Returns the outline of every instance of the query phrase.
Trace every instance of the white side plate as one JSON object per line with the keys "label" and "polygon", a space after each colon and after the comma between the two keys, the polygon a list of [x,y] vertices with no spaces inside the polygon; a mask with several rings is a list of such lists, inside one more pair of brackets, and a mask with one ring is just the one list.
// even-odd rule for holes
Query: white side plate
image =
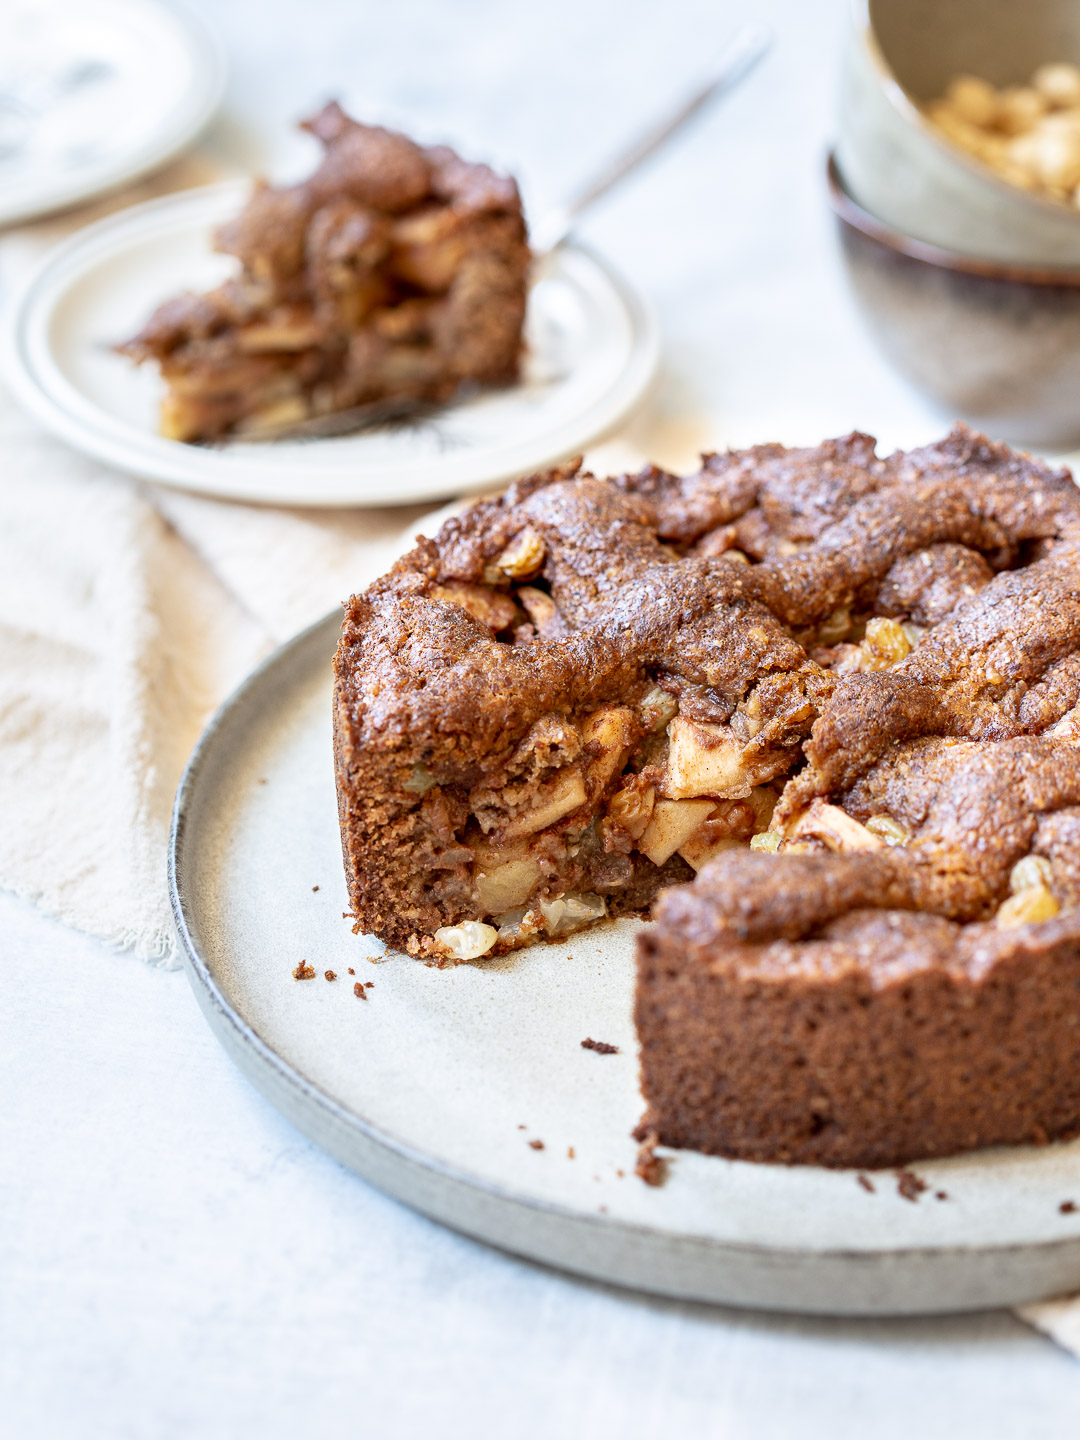
{"label": "white side plate", "polygon": [[0,226],[16,223],[86,200],[163,165],[195,139],[217,110],[224,89],[225,59],[217,41],[192,19],[151,0],[5,0],[0,58]]}
{"label": "white side plate", "polygon": [[99,459],[149,479],[212,495],[265,503],[324,506],[389,504],[455,496],[540,468],[583,448],[619,424],[639,401],[654,374],[657,358],[656,328],[645,307],[597,257],[567,244],[540,263],[531,288],[527,325],[527,354],[522,384],[454,406],[423,424],[335,439],[203,447],[166,440],[156,432],[162,384],[153,367],[138,368],[108,348],[136,331],[159,302],[183,290],[211,287],[230,274],[236,262],[211,250],[212,231],[244,204],[247,185],[232,183],[191,191],[133,208],[80,232],[46,258],[14,307],[5,339],[5,369],[21,402],[61,438]]}
{"label": "white side plate", "polygon": [[[341,1161],[401,1200],[457,1229],[512,1251],[602,1280],[699,1300],[812,1312],[880,1314],[966,1310],[1020,1302],[1080,1287],[1080,1213],[1060,1213],[1062,1201],[1080,1202],[1080,1143],[989,1152],[913,1167],[929,1187],[914,1203],[900,1196],[895,1172],[874,1172],[870,1194],[850,1171],[753,1165],[676,1151],[665,1186],[651,1189],[634,1176],[632,1129],[640,1115],[632,1000],[636,922],[624,921],[498,960],[434,970],[351,933],[343,882],[331,756],[330,663],[340,622],[335,614],[281,649],[222,707],[194,754],[177,796],[171,864],[172,900],[193,988],[214,1030],[237,1064],[279,1109]],[[581,1049],[586,1036],[619,1046],[614,1056]],[[318,976],[297,984],[291,973],[303,958]],[[375,981],[366,1001],[353,997],[354,981]]]}

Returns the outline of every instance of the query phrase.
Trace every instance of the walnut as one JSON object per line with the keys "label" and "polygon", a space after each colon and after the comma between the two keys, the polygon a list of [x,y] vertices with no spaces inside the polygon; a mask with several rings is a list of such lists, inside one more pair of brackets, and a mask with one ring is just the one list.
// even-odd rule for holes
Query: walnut
{"label": "walnut", "polygon": [[634,840],[640,840],[651,818],[655,803],[655,788],[641,777],[633,776],[608,800],[607,813],[611,820]]}
{"label": "walnut", "polygon": [[521,580],[532,577],[538,573],[545,559],[546,549],[543,537],[532,527],[525,527],[495,561],[496,567],[514,580]]}
{"label": "walnut", "polygon": [[1052,864],[1046,857],[1029,854],[1015,864],[1010,873],[1010,890],[1014,895],[1019,894],[1028,889],[1040,886],[1049,889],[1052,879]]}
{"label": "walnut", "polygon": [[1059,903],[1049,889],[1044,884],[1029,885],[1006,899],[998,908],[995,919],[998,927],[1009,929],[1054,918],[1060,911]]}
{"label": "walnut", "polygon": [[523,586],[517,591],[517,599],[524,608],[541,639],[553,639],[566,634],[567,627],[552,597],[543,591],[530,586]]}
{"label": "walnut", "polygon": [[879,617],[867,622],[865,637],[859,645],[850,648],[835,669],[840,675],[887,670],[901,663],[910,654],[912,647],[911,642],[902,625],[891,619]]}
{"label": "walnut", "polygon": [[905,845],[910,838],[910,830],[887,814],[877,814],[869,818],[866,823],[866,828],[880,839],[887,845]]}
{"label": "walnut", "polygon": [[495,927],[476,921],[469,920],[454,926],[441,927],[434,932],[434,940],[454,959],[460,961],[479,958],[490,951],[499,937]]}
{"label": "walnut", "polygon": [[449,581],[444,584],[432,587],[430,593],[432,598],[460,606],[475,618],[496,632],[510,627],[518,613],[513,600],[508,596],[488,587],[478,586],[455,581]]}

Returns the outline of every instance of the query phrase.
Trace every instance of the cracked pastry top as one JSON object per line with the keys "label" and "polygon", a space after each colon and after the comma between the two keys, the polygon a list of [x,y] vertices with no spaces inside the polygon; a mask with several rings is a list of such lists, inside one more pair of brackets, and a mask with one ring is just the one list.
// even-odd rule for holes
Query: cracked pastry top
{"label": "cracked pastry top", "polygon": [[333,101],[303,126],[323,144],[323,160],[309,179],[285,188],[258,182],[243,212],[218,229],[215,248],[240,260],[240,273],[207,295],[185,294],[161,304],[137,335],[116,348],[137,362],[156,362],[167,387],[161,413],[161,432],[169,438],[191,442],[285,426],[346,409],[389,400],[442,404],[470,387],[509,385],[518,378],[530,256],[517,185],[484,165],[467,163],[445,146],[422,147],[399,133],[356,123]]}
{"label": "cracked pastry top", "polygon": [[858,433],[801,451],[770,445],[705,458],[699,472],[680,478],[655,469],[603,481],[570,466],[527,480],[448,523],[348,605],[336,661],[335,744],[344,860],[356,926],[437,964],[477,958],[659,902],[639,944],[638,1018],[647,1139],[748,1158],[866,1165],[1071,1132],[1080,1121],[1080,497],[1070,477],[959,426],[936,445],[879,459],[872,438]]}

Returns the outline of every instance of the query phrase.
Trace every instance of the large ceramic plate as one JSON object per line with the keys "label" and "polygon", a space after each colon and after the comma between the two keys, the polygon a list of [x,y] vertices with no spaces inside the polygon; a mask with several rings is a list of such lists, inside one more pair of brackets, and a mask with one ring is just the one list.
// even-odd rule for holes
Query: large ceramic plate
{"label": "large ceramic plate", "polygon": [[[436,971],[350,932],[341,867],[331,755],[330,664],[339,622],[335,614],[277,652],[222,709],[201,740],[177,795],[171,874],[174,907],[192,984],[213,1029],[242,1070],[285,1115],[347,1165],[394,1196],[449,1225],[493,1244],[585,1275],[674,1296],[791,1310],[874,1314],[960,1310],[1019,1302],[1080,1287],[1080,1213],[1060,1213],[1061,1202],[1080,1199],[1080,1144],[992,1152],[913,1167],[928,1187],[915,1201],[902,1198],[894,1172],[875,1172],[870,1193],[852,1172],[756,1165],[675,1152],[665,1185],[651,1189],[634,1176],[633,1129],[641,1110],[631,1009],[636,922],[624,921],[498,960]],[[581,1048],[586,1036],[616,1045],[619,1053],[606,1056]],[[304,959],[318,977],[297,983],[291,973]],[[365,1001],[353,997],[355,981],[375,982]]]}
{"label": "large ceramic plate", "polygon": [[147,478],[216,496],[268,503],[331,506],[401,503],[474,491],[576,452],[619,424],[639,401],[656,368],[656,329],[645,307],[599,259],[583,249],[565,244],[541,262],[533,279],[527,323],[527,353],[522,384],[451,407],[426,424],[319,441],[199,447],[166,440],[156,432],[161,381],[152,367],[137,368],[109,347],[137,330],[158,302],[180,291],[211,287],[231,273],[236,262],[211,250],[213,228],[241,208],[248,187],[232,182],[150,202],[85,229],[46,258],[12,311],[5,343],[6,369],[17,395],[40,420],[69,443],[108,463]]}
{"label": "large ceramic plate", "polygon": [[225,71],[223,54],[216,40],[191,18],[150,0],[5,0],[0,58],[0,225],[13,224],[90,198],[162,165],[190,143],[208,122],[221,100]]}

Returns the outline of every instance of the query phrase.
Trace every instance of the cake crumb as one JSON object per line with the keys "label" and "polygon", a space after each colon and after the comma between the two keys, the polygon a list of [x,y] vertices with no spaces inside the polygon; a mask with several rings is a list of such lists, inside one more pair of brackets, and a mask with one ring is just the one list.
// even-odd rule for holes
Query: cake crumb
{"label": "cake crumb", "polygon": [[898,1192],[902,1198],[913,1203],[917,1202],[919,1195],[926,1191],[928,1187],[926,1183],[912,1171],[905,1169],[896,1170]]}
{"label": "cake crumb", "polygon": [[662,1186],[667,1177],[667,1161],[655,1154],[659,1140],[656,1132],[649,1132],[638,1149],[635,1174],[648,1185],[655,1187]]}
{"label": "cake crumb", "polygon": [[364,987],[361,983],[358,982],[354,984],[353,989],[354,996],[367,1000],[367,996]]}
{"label": "cake crumb", "polygon": [[941,1190],[935,1191],[935,1199],[939,1201],[944,1201],[949,1199],[948,1192]]}
{"label": "cake crumb", "polygon": [[314,967],[308,965],[307,960],[301,960],[297,967],[291,972],[294,980],[307,980],[315,977],[316,972]]}
{"label": "cake crumb", "polygon": [[600,1205],[598,1208],[598,1213],[604,1214],[608,1213],[608,1207],[605,1205]]}
{"label": "cake crumb", "polygon": [[518,1124],[517,1128],[520,1130],[524,1130],[527,1128],[525,1124]]}
{"label": "cake crumb", "polygon": [[866,1191],[871,1194],[876,1193],[875,1187],[869,1177],[865,1174],[860,1172],[857,1176],[857,1183]]}
{"label": "cake crumb", "polygon": [[567,1159],[575,1159],[575,1150],[573,1146],[569,1146],[567,1152]]}
{"label": "cake crumb", "polygon": [[348,975],[355,975],[355,969],[349,966],[348,971]]}
{"label": "cake crumb", "polygon": [[1069,1214],[1076,1213],[1078,1207],[1075,1201],[1069,1200],[1065,1200],[1058,1206],[1060,1214]]}
{"label": "cake crumb", "polygon": [[336,981],[337,976],[335,971],[327,969],[324,973],[324,978],[328,981]]}
{"label": "cake crumb", "polygon": [[313,885],[315,886],[312,886],[312,892],[318,892],[321,886],[317,885]]}
{"label": "cake crumb", "polygon": [[258,780],[259,785],[266,785],[268,782],[267,778],[261,776]]}
{"label": "cake crumb", "polygon": [[618,1047],[605,1042],[595,1040],[589,1037],[581,1041],[581,1048],[594,1051],[600,1054],[614,1054],[618,1053]]}
{"label": "cake crumb", "polygon": [[530,1148],[539,1151],[545,1148],[544,1142],[540,1139],[533,1139],[528,1142]]}
{"label": "cake crumb", "polygon": [[625,1171],[620,1168],[616,1168],[616,1174],[618,1178],[625,1178]]}

